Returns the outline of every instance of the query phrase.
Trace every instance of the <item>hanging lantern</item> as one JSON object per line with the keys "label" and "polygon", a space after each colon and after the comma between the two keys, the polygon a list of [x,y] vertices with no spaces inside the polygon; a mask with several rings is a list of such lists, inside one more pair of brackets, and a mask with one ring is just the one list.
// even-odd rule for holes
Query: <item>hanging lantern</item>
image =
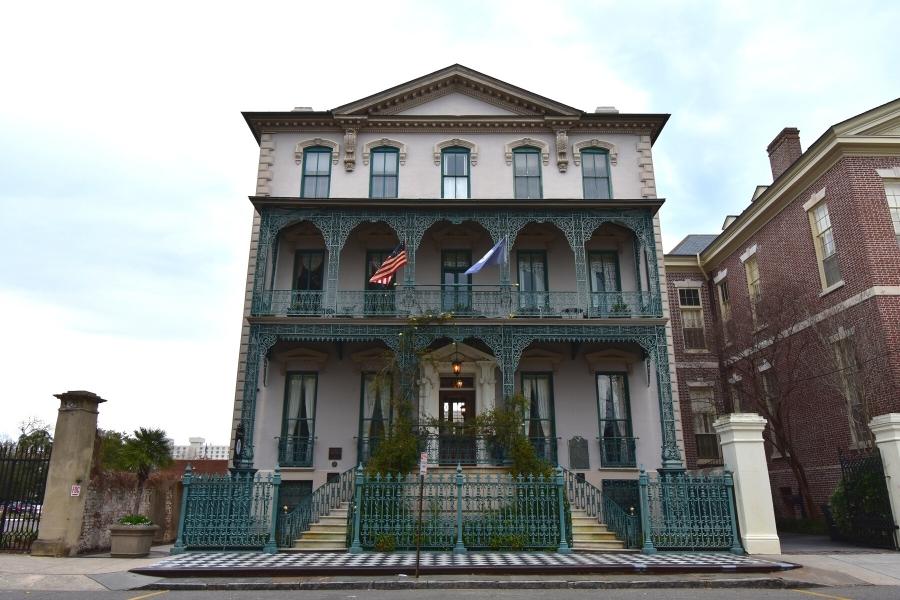
{"label": "hanging lantern", "polygon": [[[454,342],[454,353],[451,365],[452,373],[455,375],[460,375],[462,367],[461,358],[457,350],[456,342]],[[461,387],[461,385],[457,385],[457,387]]]}
{"label": "hanging lantern", "polygon": [[454,382],[454,386],[458,389],[462,388],[464,384],[463,380],[460,378],[459,378]]}

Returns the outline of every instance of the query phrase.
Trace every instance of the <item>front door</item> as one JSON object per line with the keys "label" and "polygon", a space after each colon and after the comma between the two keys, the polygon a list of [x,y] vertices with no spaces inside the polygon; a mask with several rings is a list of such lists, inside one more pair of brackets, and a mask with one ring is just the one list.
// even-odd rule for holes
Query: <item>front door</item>
{"label": "front door", "polygon": [[[460,464],[476,464],[476,439],[472,431],[475,419],[475,393],[473,389],[441,390],[439,401],[439,464],[451,465]],[[467,380],[472,378],[463,378],[464,384]]]}
{"label": "front door", "polygon": [[444,250],[442,254],[442,277],[441,281],[442,311],[460,313],[470,313],[472,309],[472,298],[471,291],[472,276],[464,274],[472,264],[470,250]]}

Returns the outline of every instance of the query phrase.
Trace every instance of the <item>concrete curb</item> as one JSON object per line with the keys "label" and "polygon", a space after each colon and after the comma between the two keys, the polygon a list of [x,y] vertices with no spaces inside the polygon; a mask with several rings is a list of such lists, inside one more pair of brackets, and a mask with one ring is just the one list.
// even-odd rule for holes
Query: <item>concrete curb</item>
{"label": "concrete curb", "polygon": [[732,588],[787,589],[809,588],[818,586],[807,582],[768,577],[758,578],[699,580],[644,580],[622,581],[586,580],[536,580],[502,581],[466,580],[458,581],[434,580],[300,582],[202,582],[162,581],[149,584],[136,589],[154,591],[158,590],[175,591],[243,591],[314,590],[396,590],[441,589],[473,590],[480,589],[653,589],[676,588],[717,589]]}

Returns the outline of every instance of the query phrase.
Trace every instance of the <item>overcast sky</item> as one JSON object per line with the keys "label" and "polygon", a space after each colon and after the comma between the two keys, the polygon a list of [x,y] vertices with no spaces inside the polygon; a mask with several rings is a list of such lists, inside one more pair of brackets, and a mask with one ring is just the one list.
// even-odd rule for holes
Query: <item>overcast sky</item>
{"label": "overcast sky", "polygon": [[233,399],[243,293],[258,149],[241,116],[240,110],[329,109],[457,62],[588,112],[598,105],[614,105],[624,112],[673,113],[654,150],[658,192],[668,200],[661,213],[666,250],[688,233],[716,233],[725,215],[742,211],[756,185],[771,181],[765,146],[783,126],[798,126],[805,149],[830,125],[900,96],[898,2],[527,2],[417,2],[213,2],[7,3],[0,14],[0,380],[0,432],[14,436],[18,422],[32,415],[54,423],[58,402],[51,394],[70,389],[89,389],[109,400],[101,407],[100,426],[120,430],[157,425],[182,444],[197,434],[212,443],[227,443]]}

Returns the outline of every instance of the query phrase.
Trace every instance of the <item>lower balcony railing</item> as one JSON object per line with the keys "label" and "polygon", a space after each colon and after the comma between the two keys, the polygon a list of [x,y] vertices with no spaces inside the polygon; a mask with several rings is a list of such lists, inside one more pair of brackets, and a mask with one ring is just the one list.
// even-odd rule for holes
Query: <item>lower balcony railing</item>
{"label": "lower balcony railing", "polygon": [[601,467],[608,468],[629,468],[637,466],[636,459],[636,442],[637,438],[631,437],[599,437],[601,461]]}
{"label": "lower balcony railing", "polygon": [[[425,432],[419,435],[419,452],[427,452],[429,465],[479,465],[502,466],[510,462],[510,451],[489,436],[461,434]],[[530,441],[538,457],[553,465],[557,465],[557,439],[548,437],[531,437]],[[358,461],[365,464],[376,450],[382,438],[358,438]]]}
{"label": "lower balcony railing", "polygon": [[313,463],[314,438],[307,436],[284,436],[279,439],[278,447],[279,465],[283,467],[311,467]]}
{"label": "lower balcony railing", "polygon": [[653,317],[661,315],[660,297],[648,292],[591,292],[586,298],[575,291],[522,291],[513,286],[446,285],[442,286],[404,286],[383,290],[338,290],[333,308],[325,304],[325,291],[267,290],[254,300],[253,311],[255,315],[365,317],[370,316],[403,317],[434,313],[452,313],[460,317],[511,318],[612,318]]}

